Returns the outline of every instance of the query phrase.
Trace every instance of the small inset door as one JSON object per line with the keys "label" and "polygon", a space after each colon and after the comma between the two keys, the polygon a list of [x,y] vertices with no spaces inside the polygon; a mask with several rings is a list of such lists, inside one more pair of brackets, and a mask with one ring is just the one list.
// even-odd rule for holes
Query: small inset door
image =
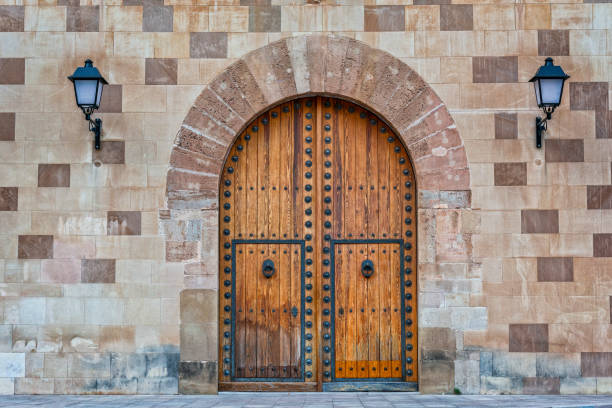
{"label": "small inset door", "polygon": [[296,241],[237,241],[233,245],[234,261],[232,277],[234,284],[227,282],[227,286],[232,286],[233,319],[232,324],[234,333],[232,345],[233,355],[232,380],[244,379],[250,381],[298,381],[304,379],[303,344],[304,307],[303,300],[303,266],[304,244]]}
{"label": "small inset door", "polygon": [[404,265],[402,241],[397,240],[339,240],[332,243],[333,251],[332,292],[333,328],[333,372],[335,381],[395,379],[400,380],[415,375],[403,361],[411,362],[416,349],[409,343],[404,347],[406,337],[412,337],[411,305],[406,307],[402,299],[412,300],[412,293],[403,289],[412,286],[411,271],[407,274]]}

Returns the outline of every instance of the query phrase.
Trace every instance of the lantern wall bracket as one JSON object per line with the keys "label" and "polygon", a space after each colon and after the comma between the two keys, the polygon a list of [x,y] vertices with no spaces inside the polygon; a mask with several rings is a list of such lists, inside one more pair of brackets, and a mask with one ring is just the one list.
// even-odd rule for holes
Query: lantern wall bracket
{"label": "lantern wall bracket", "polygon": [[97,118],[93,120],[87,115],[86,119],[90,120],[89,121],[89,131],[93,132],[94,134],[94,142],[95,148],[96,150],[100,150],[100,142],[102,127],[102,120],[98,118]]}
{"label": "lantern wall bracket", "polygon": [[543,139],[542,133],[547,130],[547,122],[548,118],[542,119],[540,116],[536,117],[536,146],[537,148],[541,148],[542,144],[542,137]]}

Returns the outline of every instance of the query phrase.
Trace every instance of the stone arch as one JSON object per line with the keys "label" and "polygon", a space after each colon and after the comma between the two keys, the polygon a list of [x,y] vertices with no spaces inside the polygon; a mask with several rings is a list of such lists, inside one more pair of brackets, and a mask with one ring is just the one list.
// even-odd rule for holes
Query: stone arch
{"label": "stone arch", "polygon": [[[307,35],[279,40],[245,55],[222,72],[205,87],[189,111],[174,142],[167,178],[167,210],[161,211],[161,218],[168,222],[180,223],[193,218],[201,218],[202,230],[201,243],[173,241],[169,236],[166,247],[167,261],[184,262],[186,288],[181,295],[181,358],[179,388],[181,392],[216,392],[217,328],[207,335],[206,350],[198,352],[191,338],[200,326],[213,325],[217,323],[218,225],[219,180],[225,160],[237,135],[262,112],[284,101],[306,95],[324,94],[349,100],[365,107],[386,121],[401,138],[412,159],[416,174],[420,208],[431,208],[446,200],[453,201],[442,205],[457,208],[469,208],[469,169],[463,142],[446,107],[430,86],[410,67],[392,55],[350,38],[331,35]],[[214,313],[197,312],[198,307],[214,307]]]}

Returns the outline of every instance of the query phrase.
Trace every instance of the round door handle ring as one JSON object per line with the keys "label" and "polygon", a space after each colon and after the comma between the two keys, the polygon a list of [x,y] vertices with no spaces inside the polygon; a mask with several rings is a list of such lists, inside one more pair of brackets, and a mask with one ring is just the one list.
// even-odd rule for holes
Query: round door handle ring
{"label": "round door handle ring", "polygon": [[372,261],[370,260],[363,260],[361,268],[362,274],[365,278],[369,278],[373,275],[374,271],[374,265]]}
{"label": "round door handle ring", "polygon": [[275,268],[273,260],[267,259],[263,261],[262,267],[262,271],[263,275],[267,278],[269,278],[273,276],[275,272]]}

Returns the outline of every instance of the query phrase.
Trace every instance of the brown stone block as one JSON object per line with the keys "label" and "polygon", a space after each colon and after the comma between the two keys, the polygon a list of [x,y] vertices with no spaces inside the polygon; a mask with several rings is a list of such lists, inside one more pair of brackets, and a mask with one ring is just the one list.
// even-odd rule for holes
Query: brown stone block
{"label": "brown stone block", "polygon": [[473,57],[472,61],[473,67],[473,83],[511,83],[518,82],[518,57],[508,56],[510,57]]}
{"label": "brown stone block", "polygon": [[601,139],[608,139],[612,138],[612,111],[604,110],[606,111],[596,111],[595,115],[595,119],[596,138]]}
{"label": "brown stone block", "polygon": [[432,328],[429,327],[425,328],[421,328],[419,334],[420,337],[422,360],[444,360],[451,361],[455,360],[456,354],[456,336],[454,331],[451,328],[437,327]]}
{"label": "brown stone block", "polygon": [[0,141],[15,141],[15,112],[7,112],[5,113],[0,113]]}
{"label": "brown stone block", "polygon": [[218,318],[217,310],[218,298],[218,291],[210,289],[188,289],[182,291],[180,295],[180,308],[181,324],[197,324],[216,323]]}
{"label": "brown stone block", "polygon": [[529,377],[523,377],[523,393],[526,394],[546,395],[555,394],[560,394],[560,378]]}
{"label": "brown stone block", "polygon": [[353,95],[360,84],[359,80],[361,76],[361,71],[364,57],[368,52],[367,45],[357,41],[350,41],[347,49],[346,56],[343,60],[343,66],[340,90],[341,94],[348,95]]}
{"label": "brown stone block", "polygon": [[583,377],[612,377],[612,352],[583,352],[581,355],[581,368]]}
{"label": "brown stone block", "polygon": [[548,340],[548,324],[510,324],[509,329],[509,352],[548,352],[549,345]]}
{"label": "brown stone block", "polygon": [[532,233],[559,233],[559,221],[558,210],[521,210],[521,233],[525,234]]}
{"label": "brown stone block", "polygon": [[538,56],[570,56],[569,30],[538,30]]}
{"label": "brown stone block", "polygon": [[107,214],[107,235],[141,235],[141,211],[109,211]]}
{"label": "brown stone block", "polygon": [[496,113],[494,117],[495,123],[495,139],[518,139],[518,122],[516,113]]}
{"label": "brown stone block", "polygon": [[153,5],[149,5],[145,4],[143,7],[143,19],[142,32],[173,32],[173,6]]}
{"label": "brown stone block", "polygon": [[307,36],[307,53],[308,57],[307,60],[310,84],[310,90],[313,92],[323,92],[325,84],[325,67],[319,62],[325,60],[327,52],[328,37],[324,36]]}
{"label": "brown stone block", "polygon": [[391,31],[405,31],[405,5],[387,5],[385,6],[364,6],[364,31],[368,32]]}
{"label": "brown stone block", "polygon": [[245,124],[243,119],[224,104],[211,88],[207,87],[200,93],[193,106],[215,121],[224,125],[238,132]]}
{"label": "brown stone block", "polygon": [[18,259],[48,259],[53,258],[53,235],[19,235],[18,240]]}
{"label": "brown stone block", "polygon": [[100,104],[99,112],[104,113],[122,113],[122,85],[105,85],[103,89],[102,96]]}
{"label": "brown stone block", "polygon": [[351,41],[350,39],[342,37],[343,38],[330,38],[328,41],[328,50],[324,64],[326,65],[326,73],[325,88],[326,92],[334,94],[335,93],[339,93],[342,85],[343,67],[343,62],[348,48]]}
{"label": "brown stone block", "polygon": [[173,58],[147,58],[145,68],[145,84],[150,85],[177,85],[177,76],[178,66],[177,59]]}
{"label": "brown stone block", "polygon": [[584,162],[584,139],[547,139],[545,143],[545,160],[548,162]]}
{"label": "brown stone block", "polygon": [[18,211],[18,187],[0,187],[0,211]]}
{"label": "brown stone block", "polygon": [[185,241],[166,241],[166,261],[171,262],[182,262],[184,261],[198,259],[199,255],[198,249],[199,247],[199,242]]}
{"label": "brown stone block", "polygon": [[[197,152],[208,158],[214,158],[225,157],[228,146],[230,142],[220,141],[216,141],[206,138],[191,131],[183,127],[179,133],[176,145],[188,151]],[[191,108],[184,123],[197,129],[207,129],[199,126],[208,122],[211,124],[211,128],[214,133],[218,130],[224,131],[196,109]],[[226,136],[227,140],[234,137],[228,133]]]}
{"label": "brown stone block", "polygon": [[81,283],[115,283],[115,259],[81,259]]}
{"label": "brown stone block", "polygon": [[228,38],[227,33],[219,32],[195,32],[190,34],[190,58],[227,58]]}
{"label": "brown stone block", "polygon": [[425,360],[420,363],[419,391],[426,394],[441,393],[447,393],[452,391],[454,387],[454,361]]}
{"label": "brown stone block", "polygon": [[518,186],[527,184],[527,163],[494,163],[494,182],[496,186]]}
{"label": "brown stone block", "polygon": [[38,164],[38,187],[70,187],[70,164]]}
{"label": "brown stone block", "polygon": [[24,32],[24,6],[18,6],[2,5],[0,8],[0,32]]}
{"label": "brown stone block", "polygon": [[[253,115],[253,113],[258,112],[266,108],[267,104],[264,96],[247,65],[243,60],[239,60],[228,68],[226,72],[228,73],[235,87],[239,89],[253,112],[248,116],[244,116],[245,118]],[[218,91],[217,82],[221,87],[223,76],[221,75],[210,85],[211,89],[215,90],[219,95],[225,98],[223,94]],[[239,109],[234,109],[239,113],[242,111]],[[229,104],[234,108],[235,104]]]}
{"label": "brown stone block", "polygon": [[602,233],[600,234],[593,234],[593,257],[612,257],[612,234],[608,233]]}
{"label": "brown stone block", "polygon": [[587,209],[612,209],[612,186],[608,185],[595,186],[589,185],[587,188]]}
{"label": "brown stone block", "polygon": [[297,92],[290,55],[286,40],[282,40],[270,44],[266,47],[256,50],[245,57],[245,61],[259,86],[267,101],[271,103],[290,97],[295,96]]}
{"label": "brown stone block", "polygon": [[25,58],[0,58],[0,85],[9,84],[25,84]]}
{"label": "brown stone block", "polygon": [[249,9],[249,32],[281,32],[281,6],[251,6]]}
{"label": "brown stone block", "polygon": [[175,168],[196,171],[216,174],[220,172],[223,165],[223,157],[219,156],[215,158],[211,158],[198,154],[198,153],[185,150],[177,146],[171,153],[170,161],[170,165]]}
{"label": "brown stone block", "polygon": [[470,4],[442,4],[440,7],[440,31],[469,31],[473,30],[473,6]]}
{"label": "brown stone block", "polygon": [[436,5],[451,4],[451,0],[414,0],[413,3],[415,5]]}
{"label": "brown stone block", "polygon": [[66,22],[66,31],[71,32],[95,32],[99,31],[99,22],[100,10],[99,6],[80,6],[76,7],[67,7]]}
{"label": "brown stone block", "polygon": [[606,111],[609,109],[608,92],[608,82],[570,82],[570,110],[587,110]]}
{"label": "brown stone block", "polygon": [[[249,103],[249,99],[244,95],[242,91],[232,78],[230,70],[225,70],[210,84],[210,88],[234,111],[242,118],[246,119],[254,116],[255,112]],[[230,69],[234,67],[233,65]]]}
{"label": "brown stone block", "polygon": [[573,258],[567,257],[539,257],[537,260],[537,276],[539,282],[570,282],[574,280],[573,267]]}
{"label": "brown stone block", "polygon": [[105,164],[125,164],[125,141],[101,141],[101,147],[99,150],[93,149],[93,160],[94,162],[98,160]]}

